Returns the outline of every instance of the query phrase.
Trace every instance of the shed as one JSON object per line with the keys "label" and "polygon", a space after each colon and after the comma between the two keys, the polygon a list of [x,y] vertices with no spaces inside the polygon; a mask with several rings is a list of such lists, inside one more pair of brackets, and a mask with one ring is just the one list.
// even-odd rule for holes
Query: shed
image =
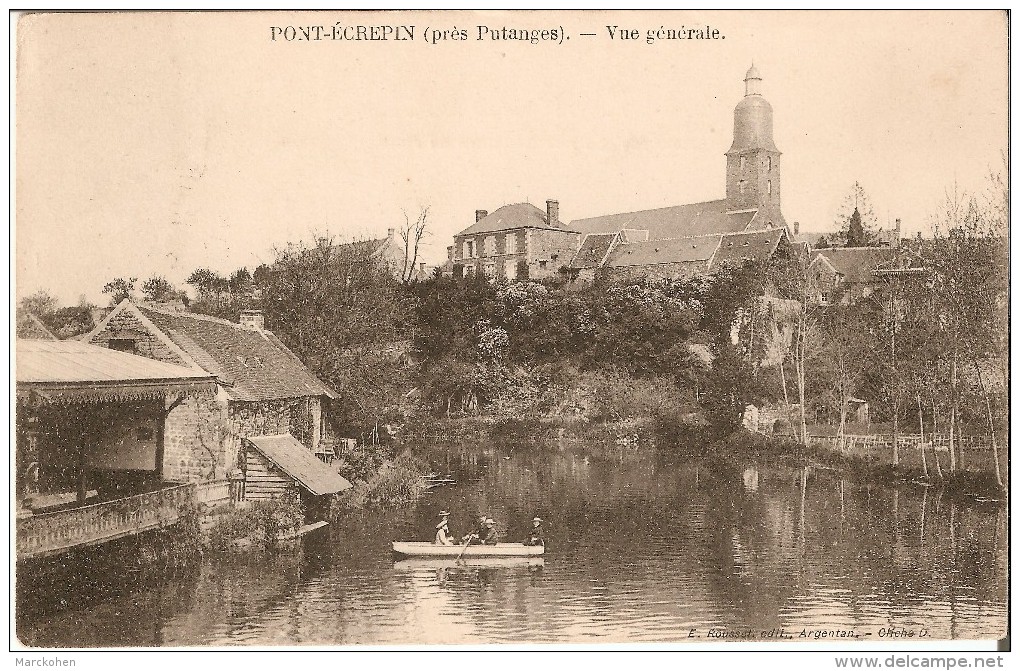
{"label": "shed", "polygon": [[303,498],[308,496],[319,497],[341,492],[352,487],[351,483],[322,461],[290,434],[252,436],[245,439],[245,500],[265,500],[281,498],[294,491],[301,492]]}

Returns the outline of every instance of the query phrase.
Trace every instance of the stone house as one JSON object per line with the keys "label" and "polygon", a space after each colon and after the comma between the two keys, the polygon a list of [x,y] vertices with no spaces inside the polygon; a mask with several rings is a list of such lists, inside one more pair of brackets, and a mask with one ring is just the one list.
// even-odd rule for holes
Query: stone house
{"label": "stone house", "polygon": [[[194,481],[214,482],[245,475],[248,460],[244,440],[261,436],[286,436],[287,450],[304,450],[320,458],[323,469],[338,477],[324,462],[330,461],[336,438],[329,422],[327,404],[337,395],[314,375],[273,333],[265,329],[262,314],[256,311],[243,312],[240,323],[146,304],[135,304],[125,298],[86,338],[86,342],[215,375],[216,391],[208,397],[189,397],[166,416],[166,444],[162,468],[167,478],[183,482]],[[342,490],[351,485],[330,480]],[[276,466],[286,473],[289,465],[280,463]],[[294,461],[304,463],[303,455],[296,455]],[[203,450],[191,449],[196,440]],[[297,486],[306,484],[290,476]]]}
{"label": "stone house", "polygon": [[895,263],[898,249],[890,247],[847,247],[815,250],[808,268],[809,296],[815,305],[823,306],[836,303],[847,305],[860,301],[872,295],[881,282],[877,272],[881,267]]}
{"label": "stone house", "polygon": [[536,279],[555,275],[573,259],[579,247],[581,234],[568,228],[559,219],[559,202],[548,199],[546,212],[529,203],[506,204],[490,214],[485,210],[476,210],[475,223],[454,236],[454,245],[448,248],[448,259],[444,272],[456,276],[470,276],[481,273],[490,278],[501,277],[512,280],[526,267],[529,278]]}

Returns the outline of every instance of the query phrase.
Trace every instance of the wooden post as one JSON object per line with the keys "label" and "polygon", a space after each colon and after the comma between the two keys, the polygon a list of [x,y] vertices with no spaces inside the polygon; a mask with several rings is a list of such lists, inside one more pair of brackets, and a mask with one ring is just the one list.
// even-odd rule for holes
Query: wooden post
{"label": "wooden post", "polygon": [[154,468],[156,479],[161,482],[163,482],[165,446],[165,431],[167,412],[161,412],[157,418],[155,456],[155,461]]}
{"label": "wooden post", "polygon": [[78,417],[79,433],[79,443],[77,485],[77,504],[84,505],[87,499],[88,485],[86,471],[89,446],[95,439],[95,422],[88,421],[88,411],[87,406],[82,408],[81,413]]}

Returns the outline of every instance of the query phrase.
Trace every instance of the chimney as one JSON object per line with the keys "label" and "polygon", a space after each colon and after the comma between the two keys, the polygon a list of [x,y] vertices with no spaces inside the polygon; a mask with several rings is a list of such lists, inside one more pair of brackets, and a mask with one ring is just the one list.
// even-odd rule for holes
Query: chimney
{"label": "chimney", "polygon": [[896,217],[895,222],[895,237],[892,242],[892,246],[897,247],[899,246],[901,238],[901,219]]}
{"label": "chimney", "polygon": [[546,200],[547,210],[547,221],[549,225],[556,225],[559,221],[559,204],[557,200]]}
{"label": "chimney", "polygon": [[793,225],[793,229],[794,235],[799,235],[799,222],[795,221]]}
{"label": "chimney", "polygon": [[488,213],[487,210],[479,209],[475,211],[475,221],[476,223],[485,217],[486,217]]}
{"label": "chimney", "polygon": [[395,228],[388,228],[387,235],[388,238],[391,239],[395,238],[395,234],[396,232]]}
{"label": "chimney", "polygon": [[239,322],[242,326],[256,330],[263,330],[265,327],[263,312],[260,310],[250,309],[241,311]]}

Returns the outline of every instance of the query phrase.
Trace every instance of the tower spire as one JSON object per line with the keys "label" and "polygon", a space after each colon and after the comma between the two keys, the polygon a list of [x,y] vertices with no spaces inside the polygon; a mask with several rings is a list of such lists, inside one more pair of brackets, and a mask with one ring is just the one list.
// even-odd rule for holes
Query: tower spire
{"label": "tower spire", "polygon": [[754,95],[761,95],[761,86],[762,78],[752,59],[751,65],[746,74],[744,79],[745,85],[745,96]]}

